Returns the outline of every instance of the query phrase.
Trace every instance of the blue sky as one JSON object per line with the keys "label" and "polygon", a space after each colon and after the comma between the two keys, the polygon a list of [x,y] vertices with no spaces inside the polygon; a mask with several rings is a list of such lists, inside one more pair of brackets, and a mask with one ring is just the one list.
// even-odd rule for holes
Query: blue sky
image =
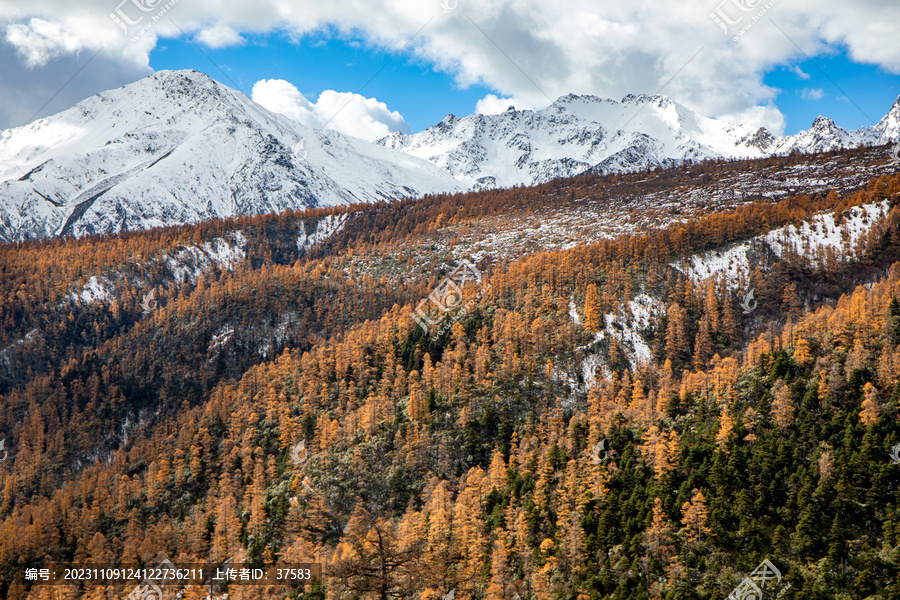
{"label": "blue sky", "polygon": [[780,66],[766,73],[765,83],[780,90],[775,102],[786,118],[786,133],[791,134],[809,127],[817,115],[826,115],[846,130],[854,130],[874,124],[887,112],[900,94],[900,76],[891,74],[876,66],[856,63],[849,59],[844,48],[832,55],[803,60],[789,66]]}
{"label": "blue sky", "polygon": [[[376,98],[402,114],[413,131],[419,131],[437,123],[449,113],[464,116],[475,112],[476,102],[488,94],[498,94],[500,90],[477,84],[466,86],[459,85],[453,75],[439,70],[408,52],[388,52],[357,37],[347,37],[332,31],[316,33],[298,41],[276,33],[250,36],[242,46],[215,49],[199,46],[183,37],[161,40],[150,56],[150,65],[154,70],[191,68],[203,71],[221,82],[250,94],[254,83],[262,79],[284,79],[295,85],[306,98],[313,100],[324,90],[334,89]],[[779,91],[774,102],[786,118],[785,133],[792,134],[807,128],[818,115],[828,116],[845,129],[857,129],[871,125],[882,117],[900,94],[900,75],[889,73],[877,66],[856,63],[848,58],[845,48],[829,54],[774,67],[763,75],[765,84]],[[654,93],[652,89],[636,89],[635,92]]]}
{"label": "blue sky", "polygon": [[254,36],[244,46],[219,49],[200,48],[184,38],[163,40],[150,56],[150,64],[154,70],[192,68],[205,72],[218,81],[232,87],[236,85],[249,96],[255,82],[264,79],[284,79],[295,85],[306,98],[315,100],[323,90],[332,89],[376,98],[402,114],[414,132],[436,124],[449,113],[464,116],[474,112],[477,100],[494,91],[478,84],[463,88],[455,83],[453,77],[406,53],[390,53],[359,40],[318,34],[294,43],[277,34]]}

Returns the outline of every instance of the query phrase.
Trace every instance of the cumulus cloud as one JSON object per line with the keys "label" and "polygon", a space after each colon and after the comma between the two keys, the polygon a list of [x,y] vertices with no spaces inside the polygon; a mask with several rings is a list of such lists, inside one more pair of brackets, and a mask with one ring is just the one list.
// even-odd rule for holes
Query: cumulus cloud
{"label": "cumulus cloud", "polygon": [[[61,54],[41,65],[28,66],[21,58],[21,50],[0,38],[0,81],[4,82],[0,87],[0,129],[11,126],[23,125],[37,118],[48,116],[69,108],[74,104],[100,91],[114,88],[153,73],[150,68],[131,61],[122,61],[121,56],[86,48],[71,54]],[[78,77],[72,77],[77,71]]]}
{"label": "cumulus cloud", "polygon": [[9,24],[6,30],[6,40],[15,47],[29,68],[44,66],[53,58],[66,54],[73,54],[85,47],[77,35],[64,29],[60,23],[38,18],[32,18],[27,23]]}
{"label": "cumulus cloud", "polygon": [[488,94],[476,103],[475,112],[484,115],[504,113],[511,106],[518,110],[529,110],[534,109],[533,105],[515,98],[502,98],[492,94]]}
{"label": "cumulus cloud", "polygon": [[271,79],[258,81],[252,88],[252,99],[267,109],[288,117],[308,127],[333,129],[349,135],[372,141],[383,137],[393,132],[410,133],[410,128],[399,112],[390,110],[386,104],[373,98],[366,98],[358,94],[328,90],[323,91],[315,103],[310,102],[293,84],[284,80]]}
{"label": "cumulus cloud", "polygon": [[785,119],[781,112],[774,106],[755,106],[738,112],[721,115],[720,118],[730,122],[743,124],[755,127],[764,127],[769,131],[775,135],[783,135],[785,127]]}
{"label": "cumulus cloud", "polygon": [[[774,101],[779,91],[765,84],[763,75],[777,65],[791,65],[810,56],[844,50],[854,60],[900,74],[900,39],[893,24],[900,22],[900,3],[883,0],[800,0],[765,2],[702,0],[662,3],[657,0],[572,0],[563,4],[537,0],[459,0],[454,10],[444,14],[438,1],[398,0],[330,0],[255,0],[251,3],[167,0],[172,7],[137,44],[125,44],[121,29],[108,16],[119,0],[28,0],[0,0],[0,23],[28,26],[26,30],[5,28],[7,42],[17,47],[23,64],[41,64],[80,47],[95,48],[98,39],[106,39],[105,47],[124,62],[144,63],[157,38],[189,32],[211,47],[241,43],[241,35],[277,31],[296,39],[328,28],[360,36],[372,46],[413,55],[425,64],[452,74],[460,86],[478,83],[494,90],[497,97],[511,97],[525,105],[540,107],[567,93],[588,93],[616,99],[630,93],[663,93],[705,115],[717,117],[747,113],[769,118],[778,113]],[[47,25],[29,21],[36,18],[62,24],[59,38],[50,33]],[[158,5],[164,0],[133,0],[122,7],[132,11],[134,2]],[[716,23],[716,14],[724,11],[732,25]]]}
{"label": "cumulus cloud", "polygon": [[800,91],[801,98],[808,100],[820,100],[824,95],[824,91],[819,88],[805,88]]}
{"label": "cumulus cloud", "polygon": [[800,80],[808,80],[811,76],[805,72],[798,66],[795,65],[790,68],[790,71],[796,75]]}
{"label": "cumulus cloud", "polygon": [[197,36],[197,40],[209,47],[215,49],[238,45],[242,44],[244,40],[236,30],[226,24],[220,23],[216,23],[215,25],[201,30]]}

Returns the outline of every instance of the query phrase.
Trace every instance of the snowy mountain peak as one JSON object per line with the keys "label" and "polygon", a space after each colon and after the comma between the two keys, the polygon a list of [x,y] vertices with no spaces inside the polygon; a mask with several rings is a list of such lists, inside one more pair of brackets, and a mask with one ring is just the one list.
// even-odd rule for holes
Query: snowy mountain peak
{"label": "snowy mountain peak", "polygon": [[413,135],[393,133],[373,144],[329,130],[312,130],[257,105],[244,95],[197,71],[160,71],[135,83],[90,97],[65,111],[18,128],[0,131],[0,240],[121,231],[293,208],[384,200],[433,193],[534,184],[579,174],[632,171],[712,158],[755,158],[794,151],[818,151],[900,139],[900,97],[877,125],[849,133],[824,116],[816,118],[810,129],[792,136],[776,137],[766,130],[705,117],[663,95],[629,94],[619,101],[590,95],[567,94],[540,111],[510,108],[499,114],[448,115],[434,126]]}
{"label": "snowy mountain peak", "polygon": [[0,240],[130,230],[237,215],[268,213],[293,208],[373,201],[463,189],[459,183],[429,162],[329,130],[311,130],[259,106],[245,96],[196,71],[162,71],[129,85],[96,95],[63,112],[19,128],[0,132]]}
{"label": "snowy mountain peak", "polygon": [[740,143],[749,147],[753,147],[765,152],[776,142],[776,138],[764,127],[760,127],[757,131],[752,134],[741,139]]}
{"label": "snowy mountain peak", "polygon": [[542,183],[552,179],[588,172],[600,173],[630,171],[719,157],[756,158],[798,150],[804,152],[825,151],[856,146],[863,143],[884,143],[900,137],[900,99],[880,123],[865,130],[848,132],[826,117],[818,117],[809,129],[792,136],[777,137],[764,128],[741,125],[705,117],[663,95],[628,94],[619,101],[588,95],[566,94],[542,110],[508,110],[500,114],[445,118],[441,123],[422,132],[410,135],[395,134],[376,142],[427,160],[448,171],[472,189]]}
{"label": "snowy mountain peak", "polygon": [[[198,87],[215,93],[224,88],[203,72],[188,69],[186,70],[161,70],[128,86],[123,86],[119,89],[134,87],[134,89],[157,89],[176,94],[195,94]],[[101,92],[98,96],[104,96]]]}
{"label": "snowy mountain peak", "polygon": [[[164,116],[170,117],[177,109],[199,112],[200,105],[214,104],[216,108],[235,107],[246,101],[246,96],[220,85],[203,73],[192,71],[160,71],[129,85],[97,94],[78,103],[72,108],[57,115],[36,121],[32,126],[59,121],[62,116],[69,118],[80,113],[82,120],[89,121],[101,115],[123,117],[129,113],[142,114],[157,118]],[[121,127],[129,124],[116,120],[111,125]],[[109,105],[117,105],[110,111]],[[189,101],[187,107],[182,103]],[[164,98],[165,102],[158,102]]]}
{"label": "snowy mountain peak", "polygon": [[628,94],[620,101],[623,103],[639,104],[644,103],[651,103],[659,105],[672,102],[667,97],[659,95],[637,94]]}
{"label": "snowy mountain peak", "polygon": [[476,189],[540,183],[589,171],[605,172],[641,169],[716,156],[764,156],[763,148],[749,143],[756,129],[708,119],[662,95],[628,94],[621,102],[589,95],[567,94],[541,110],[510,110],[494,115],[475,114],[462,118],[449,116],[435,126],[411,135],[394,134],[378,141],[380,145],[398,149],[429,161],[451,173],[455,178]]}
{"label": "snowy mountain peak", "polygon": [[586,103],[612,101],[593,95],[580,95],[571,93],[560,97],[549,106],[554,107],[561,107],[576,103]]}
{"label": "snowy mountain peak", "polygon": [[896,100],[895,100],[889,113],[900,113],[900,96],[898,96]]}
{"label": "snowy mountain peak", "polygon": [[888,113],[875,125],[870,130],[871,132],[869,137],[874,138],[874,142],[880,144],[891,143],[896,141],[900,141],[900,96],[897,97]]}

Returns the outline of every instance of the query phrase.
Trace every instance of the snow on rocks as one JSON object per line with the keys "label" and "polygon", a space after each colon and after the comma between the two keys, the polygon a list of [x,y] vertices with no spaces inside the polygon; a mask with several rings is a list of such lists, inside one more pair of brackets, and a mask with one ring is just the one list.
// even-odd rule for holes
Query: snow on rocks
{"label": "snow on rocks", "polygon": [[314,230],[311,234],[306,232],[306,223],[304,223],[304,230],[297,240],[297,246],[300,251],[316,245],[338,232],[343,228],[347,221],[348,215],[344,213],[337,215],[328,215],[318,220]]}
{"label": "snow on rocks", "polygon": [[[189,281],[195,283],[198,277],[216,267],[231,270],[245,258],[244,248],[246,244],[246,237],[240,232],[233,232],[225,238],[219,237],[198,246],[183,247],[173,255],[165,254],[151,262],[165,262],[173,281],[178,285]],[[103,275],[90,277],[80,290],[69,294],[70,299],[87,304],[110,301],[116,294],[118,289],[123,286],[137,284],[142,286],[146,282],[133,282],[122,272],[111,272]]]}
{"label": "snow on rocks", "polygon": [[[665,313],[664,304],[645,293],[640,293],[614,313],[604,314],[604,327],[599,331],[594,333],[594,338],[588,345],[581,348],[584,353],[581,364],[582,375],[587,387],[591,387],[597,368],[607,377],[611,374],[609,367],[601,355],[599,345],[604,340],[615,340],[619,345],[619,351],[623,352],[632,370],[640,364],[652,361],[652,350],[644,337],[644,332],[654,324],[655,319]],[[574,302],[570,300],[569,307],[569,315],[575,323],[580,325],[582,321],[576,309]]]}
{"label": "snow on rocks", "polygon": [[838,223],[833,212],[818,214],[796,226],[791,224],[733,245],[692,256],[686,259],[674,262],[672,266],[682,272],[695,284],[724,274],[729,289],[740,289],[747,280],[753,265],[760,264],[765,257],[783,258],[796,257],[815,267],[822,267],[830,253],[845,260],[853,260],[857,246],[875,225],[882,221],[890,209],[888,201],[849,208]]}
{"label": "snow on rocks", "polygon": [[200,246],[190,246],[181,250],[173,257],[167,256],[165,261],[177,283],[183,283],[187,281],[196,282],[197,278],[212,267],[216,266],[230,270],[245,257],[244,247],[246,240],[243,235],[233,236],[231,243],[222,238],[217,238]]}

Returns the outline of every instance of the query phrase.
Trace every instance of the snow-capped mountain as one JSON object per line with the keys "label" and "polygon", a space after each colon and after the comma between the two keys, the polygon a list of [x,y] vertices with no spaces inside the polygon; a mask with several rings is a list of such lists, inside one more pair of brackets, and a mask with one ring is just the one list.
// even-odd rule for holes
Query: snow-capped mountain
{"label": "snow-capped mountain", "polygon": [[487,188],[540,183],[589,171],[601,173],[627,171],[716,157],[753,158],[785,153],[795,149],[806,152],[855,146],[861,143],[886,143],[900,136],[900,97],[886,116],[876,126],[849,133],[824,117],[817,118],[810,129],[791,136],[776,137],[766,130],[704,117],[664,96],[628,95],[619,102],[594,96],[569,95],[560,98],[544,110],[509,110],[497,115],[473,115],[462,118],[450,115],[438,124],[419,133],[407,135],[396,133],[381,139],[377,143],[423,158],[448,171],[456,178],[473,188]]}
{"label": "snow-capped mountain", "polygon": [[755,132],[754,128],[728,124],[703,117],[662,96],[628,96],[620,102],[593,96],[567,95],[542,110],[509,110],[497,115],[473,115],[463,118],[450,115],[438,124],[422,132],[409,135],[395,133],[378,141],[381,145],[402,150],[431,162],[449,171],[454,177],[473,187],[498,187],[545,182],[554,178],[576,175],[592,168],[603,171],[631,170],[659,164],[671,164],[683,160],[699,160],[712,155],[762,156],[764,151],[740,140],[750,140]]}
{"label": "snow-capped mountain", "polygon": [[161,71],[135,83],[91,97],[58,114],[18,128],[0,131],[0,241],[141,229],[231,216],[485,188],[533,184],[588,172],[621,172],[716,157],[751,158],[798,151],[822,151],[868,143],[883,144],[900,138],[900,97],[887,115],[871,127],[850,133],[824,117],[817,118],[810,129],[791,136],[776,137],[766,130],[707,118],[663,96],[629,95],[619,102],[594,96],[565,95],[544,110],[510,110],[498,115],[449,116],[436,125],[413,135],[393,134],[373,144],[329,130],[314,130],[265,109],[243,95],[195,71]]}
{"label": "snow-capped mountain", "polygon": [[88,98],[68,110],[15,129],[0,131],[0,240],[18,240],[65,234],[77,235],[139,229],[238,215],[256,214],[295,208],[373,201],[463,189],[446,171],[415,157],[328,130],[312,130],[254,104],[250,99],[196,71],[160,71],[135,83]]}

